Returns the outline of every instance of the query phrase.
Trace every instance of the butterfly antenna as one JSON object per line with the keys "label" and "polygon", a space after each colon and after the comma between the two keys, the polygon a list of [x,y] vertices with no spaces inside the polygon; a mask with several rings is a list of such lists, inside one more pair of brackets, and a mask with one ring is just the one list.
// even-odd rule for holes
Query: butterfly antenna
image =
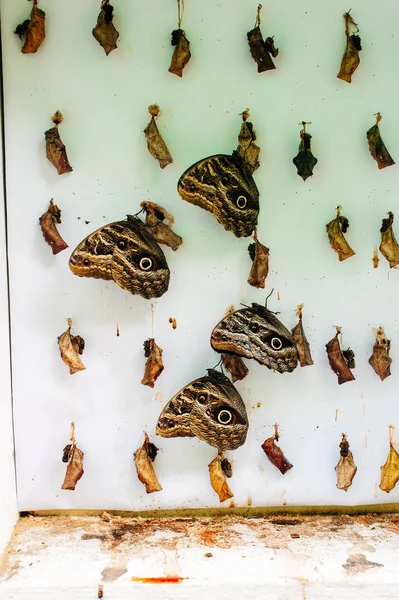
{"label": "butterfly antenna", "polygon": [[272,288],[271,292],[268,294],[265,300],[265,308],[267,308],[267,303],[269,298],[270,298],[274,291],[274,288]]}
{"label": "butterfly antenna", "polygon": [[215,369],[219,366],[221,366],[221,370],[223,374],[224,372],[223,373],[222,359],[223,361],[222,356],[220,359],[213,368],[212,370],[217,370]]}

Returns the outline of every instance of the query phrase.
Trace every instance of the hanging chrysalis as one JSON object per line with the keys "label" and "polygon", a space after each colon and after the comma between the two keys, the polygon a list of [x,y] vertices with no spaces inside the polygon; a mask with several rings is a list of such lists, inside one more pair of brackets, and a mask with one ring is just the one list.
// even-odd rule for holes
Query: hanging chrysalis
{"label": "hanging chrysalis", "polygon": [[20,39],[25,38],[23,46],[21,50],[22,53],[35,53],[45,38],[45,12],[38,8],[38,0],[33,0],[33,4],[29,19],[26,20],[17,26],[14,32],[15,34],[19,35]]}
{"label": "hanging chrysalis", "polygon": [[390,348],[390,340],[385,335],[384,330],[381,326],[377,329],[372,329],[375,336],[375,341],[372,354],[368,362],[382,381],[386,378],[391,375],[390,366],[392,362],[392,358],[389,356]]}
{"label": "hanging chrysalis", "polygon": [[218,495],[220,502],[222,502],[234,496],[228,485],[226,477],[232,477],[232,468],[230,462],[223,457],[223,453],[219,451],[214,460],[208,465],[210,477],[210,481],[213,488]]}
{"label": "hanging chrysalis", "polygon": [[394,449],[392,438],[394,426],[389,425],[389,438],[390,448],[389,453],[387,459],[385,463],[381,468],[381,480],[379,486],[382,491],[389,493],[395,486],[399,479],[399,456],[398,452]]}
{"label": "hanging chrysalis", "polygon": [[248,107],[241,115],[242,119],[242,123],[239,135],[238,136],[238,144],[237,148],[233,153],[233,155],[238,155],[244,162],[248,170],[252,173],[260,166],[259,159],[260,148],[255,144],[256,136],[254,128],[252,123],[247,120],[250,116]]}
{"label": "hanging chrysalis", "polygon": [[342,206],[337,206],[336,211],[336,218],[331,221],[326,225],[329,241],[331,246],[338,254],[339,261],[342,261],[356,254],[346,241],[346,240],[343,234],[346,233],[349,227],[349,222],[347,218],[341,215]]}
{"label": "hanging chrysalis", "polygon": [[39,221],[44,239],[50,246],[54,255],[55,255],[69,247],[68,246],[59,233],[55,224],[61,224],[61,211],[51,198],[47,211],[40,217]]}
{"label": "hanging chrysalis", "polygon": [[[351,84],[351,78],[360,63],[359,53],[362,49],[360,36],[356,34],[359,32],[358,26],[350,15],[350,10],[344,14],[345,25],[346,47],[342,59],[340,70],[337,77]],[[351,26],[355,28],[355,33],[350,33]]]}
{"label": "hanging chrysalis", "polygon": [[68,365],[71,375],[83,370],[86,368],[82,362],[80,356],[83,352],[85,347],[85,340],[80,336],[72,336],[71,333],[72,321],[69,317],[67,320],[68,324],[68,329],[57,338],[62,360]]}
{"label": "hanging chrysalis", "polygon": [[84,473],[83,466],[83,460],[84,454],[77,446],[75,436],[75,425],[72,421],[71,426],[71,430],[70,439],[71,443],[64,447],[62,461],[67,464],[67,468],[64,480],[61,489],[66,490],[75,490],[76,485]]}
{"label": "hanging chrysalis", "polygon": [[108,56],[111,51],[117,48],[117,44],[116,43],[119,36],[119,33],[113,25],[113,13],[114,7],[109,2],[109,0],[101,0],[101,9],[97,19],[96,27],[91,31],[94,37],[104,50],[107,56]]}
{"label": "hanging chrysalis", "polygon": [[248,252],[252,262],[251,270],[247,281],[252,286],[259,288],[265,288],[265,283],[269,270],[269,248],[260,243],[257,236],[257,230],[255,229],[253,236],[254,242],[248,246]]}
{"label": "hanging chrysalis", "polygon": [[284,455],[281,449],[275,442],[278,442],[280,437],[277,423],[274,426],[274,435],[266,440],[262,445],[262,448],[270,462],[284,475],[287,471],[291,469],[293,466]]}
{"label": "hanging chrysalis", "polygon": [[[223,366],[230,372],[231,376],[233,382],[244,379],[247,375],[249,371],[247,367],[241,357],[237,355],[233,354],[226,353],[222,353],[221,355]],[[235,312],[235,307],[232,305],[230,305],[225,313],[225,317],[229,316]]]}
{"label": "hanging chrysalis", "polygon": [[168,71],[182,78],[182,72],[184,68],[189,61],[191,56],[190,49],[190,43],[187,38],[184,31],[181,29],[181,25],[184,11],[184,0],[177,0],[178,12],[178,29],[174,30],[171,35],[171,45],[174,46],[174,50],[169,69]]}
{"label": "hanging chrysalis", "polygon": [[379,169],[394,165],[395,162],[390,155],[381,137],[378,123],[382,120],[382,115],[378,112],[376,115],[376,124],[370,128],[367,132],[367,138],[370,152],[372,156],[377,163]]}
{"label": "hanging chrysalis", "polygon": [[347,440],[347,436],[343,433],[342,436],[342,440],[339,445],[340,449],[340,459],[335,468],[337,479],[337,488],[346,491],[352,484],[353,479],[357,471],[357,466],[355,465],[352,453],[349,449],[349,444]]}
{"label": "hanging chrysalis", "polygon": [[52,117],[52,119],[54,126],[45,132],[46,148],[46,153],[47,157],[57,170],[59,175],[70,172],[73,170],[69,163],[66,148],[59,135],[58,126],[63,120],[63,115],[58,109]]}
{"label": "hanging chrysalis", "polygon": [[141,483],[143,483],[146,489],[147,494],[162,490],[162,487],[159,482],[156,475],[152,464],[157,456],[158,448],[150,442],[148,434],[144,432],[144,442],[142,446],[134,452],[134,460],[138,477]]}
{"label": "hanging chrysalis", "polygon": [[274,69],[276,68],[271,57],[277,57],[279,50],[274,45],[274,41],[273,37],[268,37],[264,41],[260,26],[261,21],[260,16],[260,12],[262,8],[262,4],[259,4],[257,10],[257,14],[254,28],[246,34],[251,54],[258,67],[258,73]]}
{"label": "hanging chrysalis", "polygon": [[145,356],[147,359],[145,366],[144,376],[141,383],[150,387],[153,388],[155,382],[164,369],[164,366],[162,360],[162,355],[163,351],[155,342],[155,338],[150,338],[143,343]]}
{"label": "hanging chrysalis", "polygon": [[297,156],[293,159],[293,163],[294,163],[297,169],[297,174],[302,177],[305,182],[308,177],[313,176],[313,170],[318,161],[313,155],[311,151],[311,140],[312,136],[306,132],[306,125],[311,123],[301,122],[303,128],[300,132],[300,138],[301,140]]}
{"label": "hanging chrysalis", "polygon": [[354,355],[353,351],[349,348],[346,350],[342,351],[340,345],[339,339],[340,334],[342,339],[341,327],[336,326],[336,335],[330,340],[326,346],[326,349],[330,366],[338,378],[338,384],[340,385],[344,383],[356,379],[350,369],[355,367]]}
{"label": "hanging chrysalis", "polygon": [[183,242],[183,239],[170,228],[174,222],[174,217],[170,214],[161,206],[152,202],[144,201],[140,205],[146,214],[145,224],[149,229],[152,235],[158,243],[166,245],[175,251],[176,251]]}
{"label": "hanging chrysalis", "polygon": [[388,212],[388,218],[382,219],[382,225],[380,229],[381,235],[381,242],[379,248],[380,251],[389,263],[390,268],[395,268],[399,263],[399,247],[394,234],[392,227],[394,219],[394,215],[392,212]]}
{"label": "hanging chrysalis", "polygon": [[158,160],[160,166],[162,169],[174,161],[159,131],[155,120],[161,113],[158,105],[154,104],[147,107],[151,117],[151,119],[144,131],[147,142],[148,150],[153,157]]}
{"label": "hanging chrysalis", "polygon": [[312,355],[311,357],[310,347],[303,328],[302,317],[303,303],[297,306],[296,316],[297,316],[299,320],[296,326],[292,330],[292,336],[297,350],[298,358],[301,367],[313,365]]}

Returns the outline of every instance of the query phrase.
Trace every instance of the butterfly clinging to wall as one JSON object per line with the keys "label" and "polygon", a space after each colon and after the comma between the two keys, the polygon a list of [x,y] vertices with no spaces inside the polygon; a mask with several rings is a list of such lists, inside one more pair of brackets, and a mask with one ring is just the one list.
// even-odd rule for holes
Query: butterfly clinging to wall
{"label": "butterfly clinging to wall", "polygon": [[115,281],[121,288],[148,299],[162,296],[168,289],[170,273],[164,254],[160,247],[144,224],[139,218],[128,215],[126,220],[111,223],[100,228],[85,238],[72,253],[69,262],[70,269],[75,275]]}
{"label": "butterfly clinging to wall", "polygon": [[207,369],[209,374],[193,381],[180,390],[167,404],[159,417],[155,433],[165,438],[178,437],[195,437],[222,451],[236,449],[245,442],[248,428],[248,419],[244,403],[239,393],[227,377],[223,374],[213,369]]}
{"label": "butterfly clinging to wall", "polygon": [[178,192],[183,199],[212,213],[220,224],[228,231],[232,232],[236,237],[246,237],[252,234],[257,225],[259,210],[259,192],[251,174],[240,157],[218,154],[201,160],[193,165],[183,173],[178,182]]}
{"label": "butterfly clinging to wall", "polygon": [[248,358],[252,358],[271,369],[281,373],[293,371],[297,365],[297,350],[291,334],[272,311],[261,305],[255,303],[250,307],[238,310],[224,317],[213,329],[210,340],[212,348],[218,352],[229,353]]}

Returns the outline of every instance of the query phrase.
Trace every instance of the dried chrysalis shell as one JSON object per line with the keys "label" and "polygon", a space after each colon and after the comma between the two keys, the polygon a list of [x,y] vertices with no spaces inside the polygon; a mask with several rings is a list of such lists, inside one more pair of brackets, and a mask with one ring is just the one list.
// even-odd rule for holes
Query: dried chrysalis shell
{"label": "dried chrysalis shell", "polygon": [[342,440],[339,445],[340,449],[340,457],[339,461],[335,467],[337,478],[337,488],[346,491],[352,484],[353,479],[357,471],[357,467],[354,462],[352,453],[349,449],[349,444],[346,435],[342,433]]}
{"label": "dried chrysalis shell", "polygon": [[346,240],[343,234],[346,233],[349,227],[349,222],[347,218],[341,215],[341,207],[339,205],[336,209],[336,218],[331,221],[326,225],[329,241],[331,246],[338,254],[339,261],[342,261],[356,254],[355,253]]}
{"label": "dried chrysalis shell", "polygon": [[296,326],[292,330],[292,336],[296,346],[298,357],[299,362],[301,367],[313,365],[314,364],[312,358],[309,343],[307,339],[303,328],[302,317],[303,304],[299,304],[297,308],[296,315],[299,320]]}
{"label": "dried chrysalis shell", "polygon": [[[349,11],[343,15],[345,20],[346,47],[342,58],[340,70],[337,77],[351,84],[351,78],[360,63],[359,52],[362,50],[361,45],[361,40],[358,34],[359,28],[351,16]],[[356,32],[352,34],[350,32],[350,26],[356,27]]]}
{"label": "dried chrysalis shell", "polygon": [[70,373],[71,375],[83,370],[86,368],[82,362],[80,356],[83,352],[85,347],[85,342],[81,336],[71,336],[72,319],[68,318],[68,329],[57,338],[62,360],[69,366]]}
{"label": "dried chrysalis shell", "polygon": [[56,223],[61,224],[61,211],[51,198],[47,211],[40,217],[39,221],[45,241],[49,244],[52,249],[54,255],[69,247],[68,246],[59,233],[56,226]]}
{"label": "dried chrysalis shell", "polygon": [[153,388],[155,382],[164,369],[164,366],[162,360],[162,355],[163,351],[155,342],[155,338],[150,338],[143,343],[146,360],[144,375],[141,383],[150,387]]}
{"label": "dried chrysalis shell", "polygon": [[248,42],[251,54],[258,67],[258,73],[265,72],[265,71],[272,70],[276,68],[271,57],[277,57],[279,50],[274,45],[274,41],[273,37],[269,37],[264,40],[260,27],[260,12],[262,7],[259,3],[257,10],[257,15],[255,25],[253,29],[247,33]]}
{"label": "dried chrysalis shell", "polygon": [[257,288],[264,288],[266,279],[269,271],[269,248],[260,243],[257,237],[256,229],[253,237],[255,243],[251,243],[248,247],[249,256],[253,262],[247,282],[251,285]]}
{"label": "dried chrysalis shell", "polygon": [[300,132],[300,137],[301,141],[299,147],[297,156],[293,159],[293,163],[294,163],[297,169],[297,174],[302,177],[305,182],[308,177],[313,176],[313,170],[318,161],[313,155],[311,151],[311,142],[312,136],[306,132],[306,127],[307,123],[303,121],[302,124],[303,128]]}
{"label": "dried chrysalis shell", "polygon": [[134,452],[134,460],[138,477],[141,483],[145,485],[147,494],[162,490],[162,487],[159,482],[156,475],[152,464],[157,454],[158,448],[150,442],[148,434],[144,432],[144,443],[139,449]]}
{"label": "dried chrysalis shell", "polygon": [[221,354],[223,366],[230,372],[233,382],[244,379],[247,375],[249,371],[247,367],[241,357],[231,354]]}
{"label": "dried chrysalis shell", "polygon": [[396,268],[399,263],[399,247],[394,234],[392,227],[394,220],[394,215],[392,212],[388,212],[388,218],[383,219],[381,229],[380,228],[381,236],[380,251],[389,263],[391,268]]}
{"label": "dried chrysalis shell", "polygon": [[161,206],[152,202],[144,201],[140,205],[146,214],[146,220],[145,222],[152,235],[159,244],[163,244],[169,246],[172,250],[176,251],[183,242],[183,239],[170,228],[174,222],[174,217],[170,214]]}
{"label": "dried chrysalis shell", "polygon": [[389,356],[390,348],[390,340],[385,335],[383,328],[381,326],[377,329],[372,329],[375,336],[375,341],[372,354],[368,362],[382,381],[386,378],[391,375],[390,366],[392,362],[392,358]]}
{"label": "dried chrysalis shell", "polygon": [[338,384],[340,385],[344,383],[356,379],[350,369],[350,368],[354,368],[354,354],[352,350],[341,351],[339,340],[338,338],[341,333],[341,328],[336,326],[336,335],[330,340],[326,346],[326,349],[330,366],[338,378]]}
{"label": "dried chrysalis shell", "polygon": [[367,138],[370,152],[372,156],[377,163],[379,169],[394,165],[395,162],[390,155],[381,137],[378,123],[383,118],[379,112],[376,115],[376,124],[370,128],[367,132]]}
{"label": "dried chrysalis shell", "polygon": [[59,175],[70,172],[73,170],[69,162],[65,145],[63,143],[59,135],[58,126],[63,120],[63,116],[60,111],[56,111],[52,118],[55,125],[45,132],[46,148],[46,153],[47,157],[57,170]]}
{"label": "dried chrysalis shell", "polygon": [[238,136],[238,144],[237,148],[233,154],[235,154],[241,157],[248,170],[252,173],[260,166],[259,159],[260,148],[256,143],[255,145],[256,136],[254,128],[252,123],[248,121],[250,115],[248,107],[241,115],[242,119],[242,123],[239,135]]}
{"label": "dried chrysalis shell", "polygon": [[96,26],[92,31],[94,37],[103,48],[107,56],[108,56],[111,51],[117,48],[117,44],[116,43],[119,36],[119,33],[114,26],[112,21],[113,19],[113,7],[109,2],[109,0],[102,0],[100,13],[99,13]]}
{"label": "dried chrysalis shell", "polygon": [[223,458],[223,454],[219,452],[213,461],[208,465],[211,485],[219,497],[220,502],[224,502],[226,500],[233,497],[233,494],[228,485],[226,478],[226,476],[231,477],[231,466],[228,460]]}
{"label": "dried chrysalis shell", "polygon": [[73,422],[71,425],[71,444],[66,445],[63,451],[62,461],[68,463],[64,480],[61,489],[66,490],[75,490],[76,485],[84,473],[83,466],[83,461],[84,453],[77,447],[75,437],[75,426]]}
{"label": "dried chrysalis shell", "polygon": [[279,440],[278,428],[275,424],[275,432],[273,436],[265,440],[266,441],[262,444],[262,448],[270,462],[283,474],[284,474],[293,467],[293,466],[284,455],[281,449],[275,442]]}
{"label": "dried chrysalis shell", "polygon": [[187,38],[184,31],[179,28],[173,31],[171,35],[171,45],[175,47],[172,57],[170,66],[168,71],[182,78],[182,73],[184,68],[190,60],[191,56],[190,47],[190,43]]}
{"label": "dried chrysalis shell", "polygon": [[158,105],[154,104],[148,107],[148,110],[151,116],[151,119],[144,131],[146,137],[148,149],[151,155],[158,160],[159,164],[162,169],[174,161],[157,127],[155,119],[160,115],[160,110]]}
{"label": "dried chrysalis shell", "polygon": [[399,479],[399,455],[393,446],[392,437],[393,426],[389,426],[390,437],[390,448],[389,453],[387,459],[385,463],[381,468],[381,474],[380,489],[388,493],[394,488]]}
{"label": "dried chrysalis shell", "polygon": [[22,53],[35,53],[45,38],[45,12],[38,8],[38,0],[33,0],[33,6],[30,15],[30,19],[26,20],[15,28],[14,34],[18,34],[21,40],[25,36],[25,40],[22,49],[21,48]]}

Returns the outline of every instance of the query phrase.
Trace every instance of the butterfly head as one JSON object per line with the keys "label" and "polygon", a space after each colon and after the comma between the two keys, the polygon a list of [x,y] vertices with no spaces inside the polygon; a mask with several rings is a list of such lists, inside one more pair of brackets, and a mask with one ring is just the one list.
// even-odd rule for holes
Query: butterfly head
{"label": "butterfly head", "polygon": [[251,235],[257,224],[259,209],[259,193],[251,174],[246,167],[243,161],[239,157],[227,155],[214,155],[198,162],[185,171],[178,181],[178,192],[182,199],[190,203],[198,206],[212,213],[218,221],[227,231],[231,231],[238,237],[245,237]]}

